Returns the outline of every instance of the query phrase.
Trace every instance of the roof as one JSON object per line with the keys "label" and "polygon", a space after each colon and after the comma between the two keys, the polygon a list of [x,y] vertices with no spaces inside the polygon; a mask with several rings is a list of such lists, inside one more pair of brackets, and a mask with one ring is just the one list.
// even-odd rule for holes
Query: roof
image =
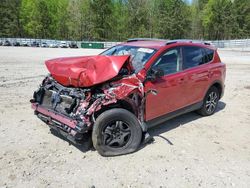
{"label": "roof", "polygon": [[167,41],[165,40],[137,40],[139,41],[134,40],[136,41],[131,41],[123,43],[122,44],[122,45],[135,46],[140,47],[151,48],[158,49],[162,47],[163,46],[165,46]]}
{"label": "roof", "polygon": [[190,44],[195,45],[199,45],[203,46],[205,45],[210,48],[213,48],[210,44],[204,41],[193,40],[187,39],[169,40],[161,39],[143,38],[136,38],[132,39],[129,39],[127,42],[123,43],[122,44],[122,45],[135,46],[140,47],[151,48],[158,49],[164,46],[173,44],[177,43],[181,45]]}

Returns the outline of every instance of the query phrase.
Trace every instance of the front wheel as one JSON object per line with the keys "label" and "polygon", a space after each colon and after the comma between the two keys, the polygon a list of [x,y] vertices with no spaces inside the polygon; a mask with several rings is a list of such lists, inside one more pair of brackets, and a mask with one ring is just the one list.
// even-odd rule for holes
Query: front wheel
{"label": "front wheel", "polygon": [[215,111],[217,107],[219,99],[219,92],[217,88],[213,86],[208,90],[208,91],[203,101],[203,105],[202,106],[197,112],[199,114],[203,116],[209,116],[213,114],[214,114]]}
{"label": "front wheel", "polygon": [[92,137],[93,145],[98,152],[103,156],[113,156],[125,154],[130,153],[136,151],[139,146],[141,142],[142,136],[142,130],[139,122],[135,115],[124,109],[116,108],[114,109],[108,110],[102,113],[97,119],[95,123],[93,128]]}

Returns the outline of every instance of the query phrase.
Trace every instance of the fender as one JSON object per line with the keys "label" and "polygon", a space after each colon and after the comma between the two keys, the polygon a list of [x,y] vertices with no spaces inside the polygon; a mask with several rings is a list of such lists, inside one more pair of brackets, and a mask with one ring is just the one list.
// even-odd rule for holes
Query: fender
{"label": "fender", "polygon": [[221,90],[220,93],[220,98],[222,98],[224,94],[224,84],[223,86],[222,81],[218,80],[216,80],[212,82],[207,88],[204,94],[203,93],[203,98],[204,98],[209,89],[214,85],[219,85]]}

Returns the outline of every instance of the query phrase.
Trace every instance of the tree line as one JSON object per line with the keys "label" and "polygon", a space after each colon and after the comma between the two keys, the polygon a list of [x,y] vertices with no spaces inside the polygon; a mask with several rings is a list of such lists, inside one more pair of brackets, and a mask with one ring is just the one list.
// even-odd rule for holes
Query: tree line
{"label": "tree line", "polygon": [[212,40],[250,38],[250,0],[193,0],[192,2],[180,0],[1,0],[0,5],[0,37],[16,37],[70,40],[89,40],[112,41],[120,41],[135,37],[163,38],[168,39],[187,38]]}

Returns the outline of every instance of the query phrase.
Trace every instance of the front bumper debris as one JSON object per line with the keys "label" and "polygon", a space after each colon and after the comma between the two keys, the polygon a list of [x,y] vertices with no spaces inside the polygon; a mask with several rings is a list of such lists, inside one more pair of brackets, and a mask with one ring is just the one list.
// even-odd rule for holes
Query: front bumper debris
{"label": "front bumper debris", "polygon": [[79,144],[83,137],[83,133],[87,131],[87,127],[82,126],[82,123],[78,122],[75,120],[69,118],[50,109],[47,109],[43,107],[37,103],[32,100],[31,101],[31,106],[34,111],[35,115],[44,122],[52,129],[56,131],[61,135],[67,139],[75,144]]}

